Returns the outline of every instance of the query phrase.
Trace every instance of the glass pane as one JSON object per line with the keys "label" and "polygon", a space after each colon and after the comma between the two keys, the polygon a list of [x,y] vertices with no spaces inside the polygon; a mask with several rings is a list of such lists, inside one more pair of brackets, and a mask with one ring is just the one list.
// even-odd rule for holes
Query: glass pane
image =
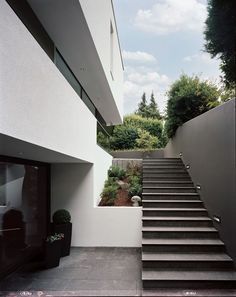
{"label": "glass pane", "polygon": [[42,247],[43,241],[46,235],[47,227],[47,169],[43,166],[35,166],[20,164],[0,162],[0,265],[0,273],[4,272],[12,267],[16,266],[22,262],[32,254],[34,254]]}

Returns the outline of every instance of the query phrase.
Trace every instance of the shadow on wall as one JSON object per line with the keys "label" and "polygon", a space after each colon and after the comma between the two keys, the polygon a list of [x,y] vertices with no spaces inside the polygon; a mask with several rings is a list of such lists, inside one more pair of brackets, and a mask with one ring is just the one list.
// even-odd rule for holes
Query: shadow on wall
{"label": "shadow on wall", "polygon": [[190,164],[189,172],[195,184],[201,185],[200,195],[211,217],[216,216],[220,218],[220,223],[215,222],[215,227],[219,230],[221,238],[225,243],[229,253],[236,262],[236,238],[235,234],[236,218],[236,197],[235,142],[235,111],[236,101],[233,99],[187,122],[177,130],[176,135],[168,143],[164,151],[164,157],[179,157],[179,153],[182,153],[182,158],[185,164]]}

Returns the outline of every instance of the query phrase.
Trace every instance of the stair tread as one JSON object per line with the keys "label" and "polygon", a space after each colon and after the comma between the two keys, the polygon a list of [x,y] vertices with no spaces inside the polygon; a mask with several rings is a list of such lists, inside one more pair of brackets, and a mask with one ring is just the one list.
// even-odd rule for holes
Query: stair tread
{"label": "stair tread", "polygon": [[148,180],[145,182],[150,183],[158,183],[156,182],[166,183],[179,184],[186,183],[193,184],[193,182],[188,180],[186,181],[181,180],[177,181],[179,180],[175,180],[171,181],[173,180],[158,181],[150,181]]}
{"label": "stair tread", "polygon": [[232,257],[231,259],[227,254],[223,253],[185,253],[187,254],[181,253],[142,253],[142,261],[232,261]]}
{"label": "stair tread", "polygon": [[203,203],[202,200],[165,200],[151,199],[153,200],[146,199],[142,199],[142,202],[153,202],[157,203],[155,202],[166,203],[177,203],[175,202],[180,203]]}
{"label": "stair tread", "polygon": [[160,208],[154,207],[156,208],[143,208],[143,210],[148,211],[206,211],[206,209],[204,208]]}
{"label": "stair tread", "polygon": [[199,239],[195,238],[188,238],[182,239],[184,238],[176,239],[171,238],[165,239],[159,239],[151,238],[153,239],[143,238],[142,241],[142,245],[152,244],[153,245],[184,245],[220,245],[224,246],[224,243],[219,239],[207,239],[203,238]]}
{"label": "stair tread", "polygon": [[145,216],[141,219],[144,220],[150,220],[167,221],[173,221],[177,220],[178,221],[213,221],[208,217],[174,217],[176,216],[170,217],[165,217],[167,216],[163,217],[157,216],[147,217]]}
{"label": "stair tread", "polygon": [[144,269],[142,272],[142,280],[181,280],[179,281],[187,280],[192,281],[190,280],[207,281],[236,281],[236,271],[232,270],[225,271],[219,270],[221,271],[211,271],[213,270],[206,271],[202,271],[180,270],[182,271],[174,270],[160,270],[162,271],[148,269]]}
{"label": "stair tread", "polygon": [[166,192],[162,193],[151,193],[143,192],[142,195],[148,195],[146,196],[152,195],[161,196],[159,195],[168,196],[199,196],[199,194],[197,193],[178,193],[180,192],[176,193],[164,193]]}
{"label": "stair tread", "polygon": [[194,187],[171,187],[169,186],[165,187],[161,186],[163,187],[159,186],[154,187],[156,186],[143,186],[144,189],[197,189]]}
{"label": "stair tread", "polygon": [[147,227],[142,227],[142,231],[149,231],[166,232],[219,232],[213,227],[181,227],[163,227],[149,226]]}

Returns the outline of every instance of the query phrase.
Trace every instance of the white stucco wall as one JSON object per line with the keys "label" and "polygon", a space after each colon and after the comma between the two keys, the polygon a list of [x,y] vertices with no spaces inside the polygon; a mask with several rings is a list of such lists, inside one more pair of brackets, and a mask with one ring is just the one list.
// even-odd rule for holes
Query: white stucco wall
{"label": "white stucco wall", "polygon": [[107,174],[107,170],[111,164],[111,156],[97,147],[96,156],[101,158],[96,158],[94,165],[84,164],[56,164],[52,165],[52,201],[51,205],[52,209],[52,213],[56,210],[62,208],[69,210],[72,216],[73,229],[72,236],[72,246],[106,246],[129,247],[141,247],[141,207],[98,207],[94,204],[99,201],[99,196],[103,186]]}
{"label": "white stucco wall", "polygon": [[96,140],[96,120],[82,101],[29,32],[5,1],[0,1],[0,35],[1,39],[0,48],[0,133],[14,137],[31,143],[87,161],[93,162],[95,154]]}
{"label": "white stucco wall", "polygon": [[[118,33],[116,27],[115,19],[112,7],[112,0],[101,0],[97,1],[91,0],[79,0],[95,45],[102,64],[110,87],[114,96],[114,98],[120,114],[123,114],[123,68],[121,55],[119,46]],[[114,31],[113,38],[113,78],[110,72],[111,68],[110,57],[110,26],[111,22]]]}

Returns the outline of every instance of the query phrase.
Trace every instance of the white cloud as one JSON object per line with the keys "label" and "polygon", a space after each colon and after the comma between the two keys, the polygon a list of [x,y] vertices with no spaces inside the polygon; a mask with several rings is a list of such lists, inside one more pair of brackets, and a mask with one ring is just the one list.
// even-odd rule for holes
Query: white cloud
{"label": "white cloud", "polygon": [[134,112],[137,108],[139,102],[144,91],[147,95],[148,100],[152,91],[153,91],[160,110],[164,111],[166,103],[165,93],[167,88],[170,83],[170,79],[164,74],[160,74],[152,68],[143,67],[137,66],[127,66],[125,70],[124,93],[125,112],[130,113]]}
{"label": "white cloud", "polygon": [[152,55],[148,53],[140,51],[133,52],[124,50],[122,53],[123,59],[127,61],[132,61],[144,63],[147,62],[155,62],[156,60],[156,58]]}
{"label": "white cloud", "polygon": [[211,58],[210,54],[205,52],[200,52],[202,53],[199,53],[189,56],[184,57],[183,60],[185,62],[202,62],[206,64],[218,64],[218,60],[216,59]]}
{"label": "white cloud", "polygon": [[173,32],[190,30],[191,31],[202,31],[207,14],[206,5],[205,5],[197,0],[160,0],[149,9],[147,10],[140,9],[137,13],[134,22],[135,26],[142,30],[142,31],[154,33],[160,35],[165,35]]}

